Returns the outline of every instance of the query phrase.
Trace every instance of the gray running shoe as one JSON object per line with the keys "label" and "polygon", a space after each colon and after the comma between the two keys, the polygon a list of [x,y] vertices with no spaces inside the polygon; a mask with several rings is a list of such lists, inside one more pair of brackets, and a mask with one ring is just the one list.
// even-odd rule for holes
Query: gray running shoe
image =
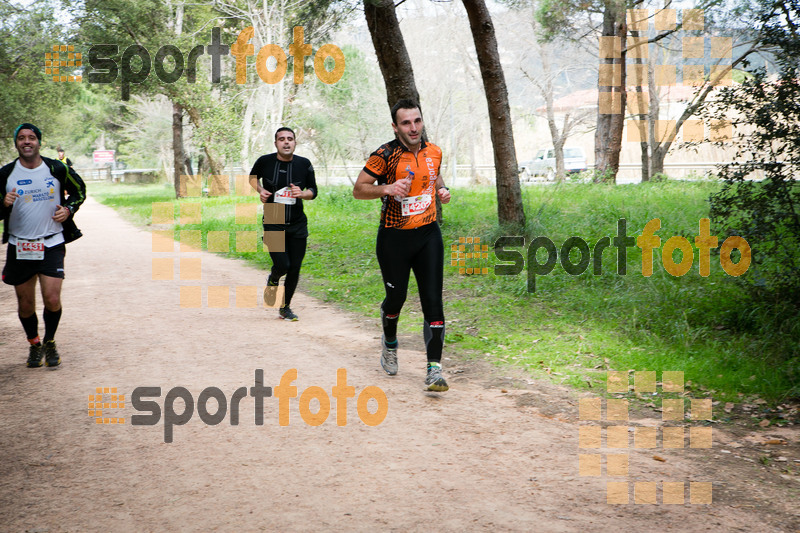
{"label": "gray running shoe", "polygon": [[285,320],[294,321],[298,321],[299,317],[293,312],[289,306],[284,306],[279,309],[279,315],[281,319]]}
{"label": "gray running shoe", "polygon": [[425,383],[428,391],[443,392],[449,390],[449,387],[442,374],[442,370],[440,366],[430,366],[427,370],[427,375]]}
{"label": "gray running shoe", "polygon": [[398,370],[397,353],[397,346],[390,348],[386,346],[384,337],[382,334],[381,341],[382,351],[380,361],[382,367],[388,375],[396,375]]}
{"label": "gray running shoe", "polygon": [[30,345],[29,352],[29,356],[27,362],[27,367],[32,368],[42,367],[42,359],[44,355],[41,344],[35,345]]}

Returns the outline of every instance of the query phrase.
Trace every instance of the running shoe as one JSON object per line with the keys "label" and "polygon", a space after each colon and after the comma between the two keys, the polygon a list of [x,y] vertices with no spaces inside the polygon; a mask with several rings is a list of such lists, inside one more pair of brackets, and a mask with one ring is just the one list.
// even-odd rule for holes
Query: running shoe
{"label": "running shoe", "polygon": [[382,367],[388,375],[396,375],[398,370],[397,353],[397,345],[392,348],[386,346],[385,338],[382,334],[381,340],[382,350],[380,361]]}
{"label": "running shoe", "polygon": [[281,319],[286,320],[293,321],[297,321],[299,318],[290,308],[289,306],[284,306],[279,309],[279,315]]}
{"label": "running shoe", "polygon": [[49,340],[44,343],[42,350],[44,352],[45,360],[45,365],[48,367],[55,367],[60,366],[61,362],[59,354],[56,348],[55,340]]}
{"label": "running shoe", "polygon": [[430,365],[427,370],[427,375],[425,383],[428,391],[443,392],[449,389],[448,385],[442,374],[441,366],[437,365]]}
{"label": "running shoe", "polygon": [[35,345],[30,345],[29,352],[29,356],[27,362],[27,367],[34,368],[41,367],[42,365],[43,352],[41,344],[37,344]]}

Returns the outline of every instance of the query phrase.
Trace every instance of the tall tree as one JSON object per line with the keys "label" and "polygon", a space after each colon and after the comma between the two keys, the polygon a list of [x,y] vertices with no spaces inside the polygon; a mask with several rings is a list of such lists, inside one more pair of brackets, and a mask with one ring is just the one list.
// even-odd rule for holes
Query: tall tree
{"label": "tall tree", "polygon": [[[56,138],[53,128],[54,120],[62,113],[62,107],[69,105],[78,95],[80,87],[78,83],[54,82],[52,74],[45,74],[45,53],[52,53],[52,45],[69,43],[68,33],[52,16],[53,10],[58,8],[50,1],[44,1],[23,6],[18,3],[0,2],[0,75],[3,81],[0,85],[0,138],[12,139],[14,127],[23,122],[33,122],[42,128],[46,141]],[[12,142],[2,142],[0,146],[0,156],[17,157]],[[60,75],[72,74],[71,69],[61,68]]]}
{"label": "tall tree", "polygon": [[[661,97],[655,77],[656,65],[669,65],[683,62],[681,36],[664,32],[660,33],[647,30],[649,16],[646,10],[629,12],[630,34],[633,41],[627,48],[633,52],[634,63],[642,65],[629,80],[635,86],[636,98],[627,100],[632,115],[637,116],[636,126],[640,132],[642,171],[642,181],[648,181],[650,177],[664,172],[664,161],[677,136],[687,121],[700,112],[709,96],[720,86],[730,82],[733,69],[744,63],[749,57],[763,48],[756,20],[758,14],[749,6],[741,6],[734,14],[727,14],[731,20],[723,24],[709,20],[699,21],[683,20],[684,34],[701,38],[710,31],[720,43],[730,40],[730,48],[714,50],[711,55],[719,58],[708,66],[709,74],[694,82],[697,89],[675,121],[662,121],[659,116]],[[675,48],[679,53],[668,56],[669,48]],[[658,40],[650,39],[653,34],[663,38]],[[651,43],[655,45],[651,51],[647,48]],[[696,30],[686,30],[689,25]],[[657,17],[663,10],[656,10]],[[690,83],[684,78],[684,85]]]}
{"label": "tall tree", "polygon": [[364,12],[386,89],[387,101],[390,108],[399,100],[403,98],[409,98],[419,102],[420,100],[414,77],[414,73],[397,17],[393,0],[364,0]]}
{"label": "tall tree", "polygon": [[604,6],[601,30],[600,58],[600,71],[602,75],[604,65],[616,75],[615,83],[610,85],[599,82],[598,87],[599,102],[595,135],[595,180],[615,181],[619,166],[627,96],[626,85],[626,51],[627,29],[625,13],[627,5],[626,0],[608,0]]}
{"label": "tall tree", "polygon": [[[551,38],[555,35],[587,35],[576,30],[585,23],[585,14],[589,14],[590,33],[596,30],[599,34],[598,105],[597,126],[595,140],[595,157],[596,179],[601,180],[615,181],[618,170],[627,102],[627,58],[629,49],[645,46],[663,39],[681,29],[683,22],[675,23],[672,28],[657,32],[646,39],[639,37],[628,39],[629,31],[627,16],[630,9],[647,9],[647,0],[540,0],[537,16],[545,31],[544,38]],[[699,0],[694,7],[698,12],[705,12],[721,4],[721,0]],[[662,12],[666,8],[656,8],[656,17]]]}
{"label": "tall tree", "polygon": [[[70,0],[79,25],[79,32],[83,41],[90,45],[98,43],[112,43],[118,47],[117,52],[102,57],[112,57],[116,64],[120,66],[125,50],[134,44],[144,48],[152,61],[161,45],[179,43],[189,20],[182,3],[176,5],[158,0],[86,0],[81,2]],[[183,139],[183,115],[185,108],[186,93],[198,88],[189,88],[182,79],[170,84],[161,83],[151,67],[146,69],[144,63],[136,73],[136,62],[129,59],[130,73],[123,68],[121,74],[112,83],[120,85],[123,112],[131,93],[151,96],[162,94],[170,99],[173,109],[172,115],[173,180],[176,196],[180,196],[180,176],[186,172]],[[144,72],[145,76],[139,79],[139,72]]]}
{"label": "tall tree", "polygon": [[521,228],[526,221],[522,203],[510,108],[505,78],[500,60],[494,28],[490,14],[483,0],[464,0],[464,5],[467,12],[475,45],[489,111],[490,124],[496,174],[496,184],[498,204],[498,219],[501,224]]}

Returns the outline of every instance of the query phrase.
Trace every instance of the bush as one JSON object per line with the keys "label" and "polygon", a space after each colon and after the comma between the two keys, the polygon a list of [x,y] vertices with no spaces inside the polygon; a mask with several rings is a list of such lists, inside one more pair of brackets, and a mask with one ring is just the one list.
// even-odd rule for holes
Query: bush
{"label": "bush", "polygon": [[[712,219],[724,236],[739,235],[747,239],[752,249],[752,261],[750,269],[744,278],[756,294],[770,299],[800,303],[800,217],[800,186],[795,179],[800,172],[800,86],[797,57],[800,52],[800,38],[782,18],[800,18],[800,2],[792,0],[784,4],[781,12],[766,11],[761,20],[762,43],[773,49],[781,72],[777,79],[769,76],[764,69],[758,69],[740,85],[729,88],[705,112],[706,117],[733,116],[735,131],[742,133],[734,139],[737,162],[721,166],[718,173],[724,184],[721,190],[710,197]],[[763,181],[753,180],[763,172]]]}

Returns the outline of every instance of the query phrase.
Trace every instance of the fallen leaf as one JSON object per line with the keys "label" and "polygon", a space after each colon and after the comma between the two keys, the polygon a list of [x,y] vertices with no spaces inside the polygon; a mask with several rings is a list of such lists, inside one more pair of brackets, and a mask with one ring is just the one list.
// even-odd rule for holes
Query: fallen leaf
{"label": "fallen leaf", "polygon": [[660,462],[666,462],[666,459],[663,458],[659,456],[655,455],[654,454],[653,459]]}
{"label": "fallen leaf", "polygon": [[760,427],[768,427],[770,424],[770,420],[766,419],[763,419],[759,424]]}
{"label": "fallen leaf", "polygon": [[764,442],[761,444],[768,445],[783,445],[787,444],[787,442],[783,440],[779,439],[772,439]]}
{"label": "fallen leaf", "polygon": [[501,393],[506,393],[509,392],[505,389],[501,389]]}
{"label": "fallen leaf", "polygon": [[730,413],[736,404],[729,402],[725,404],[724,409],[725,412]]}

